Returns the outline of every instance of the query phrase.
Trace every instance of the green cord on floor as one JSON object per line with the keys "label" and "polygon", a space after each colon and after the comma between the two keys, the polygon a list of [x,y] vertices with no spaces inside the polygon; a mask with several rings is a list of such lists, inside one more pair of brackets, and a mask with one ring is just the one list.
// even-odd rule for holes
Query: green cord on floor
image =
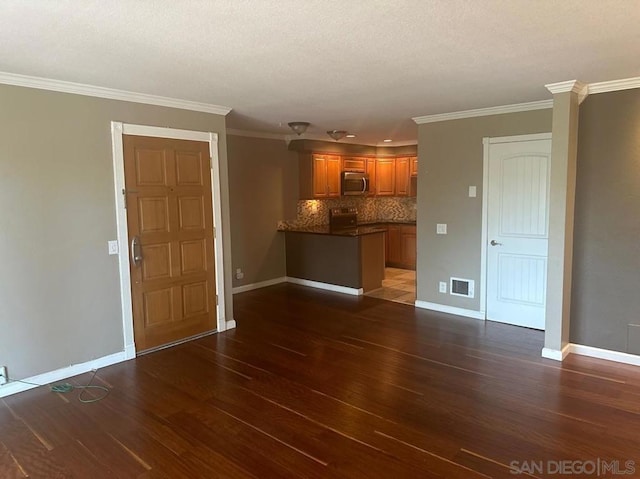
{"label": "green cord on floor", "polygon": [[62,384],[57,384],[50,387],[51,392],[62,393],[66,393],[72,391],[75,387],[69,383],[60,383]]}
{"label": "green cord on floor", "polygon": [[[55,384],[50,386],[50,391],[56,393],[67,393],[77,389],[81,390],[78,396],[78,400],[83,403],[91,403],[99,401],[103,399],[108,395],[110,391],[107,387],[91,384],[97,374],[97,370],[93,370],[93,376],[87,385],[73,385],[67,382]],[[94,398],[87,399],[83,398],[84,393],[90,389],[95,389],[105,392],[101,396]],[[43,385],[21,380],[11,380],[11,382],[18,382],[35,386],[43,386]]]}

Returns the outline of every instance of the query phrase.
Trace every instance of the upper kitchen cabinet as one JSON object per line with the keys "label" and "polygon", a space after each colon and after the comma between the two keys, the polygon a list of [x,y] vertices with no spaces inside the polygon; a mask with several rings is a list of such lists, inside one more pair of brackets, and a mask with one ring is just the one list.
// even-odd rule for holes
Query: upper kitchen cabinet
{"label": "upper kitchen cabinet", "polygon": [[415,176],[417,176],[418,172],[418,158],[416,157],[411,157],[411,164],[410,173],[412,177]]}
{"label": "upper kitchen cabinet", "polygon": [[395,158],[383,158],[377,160],[376,167],[376,196],[395,196],[395,191],[396,177],[395,162]]}
{"label": "upper kitchen cabinet", "polygon": [[363,157],[342,157],[342,170],[352,172],[362,172],[362,173],[366,172],[367,158]]}
{"label": "upper kitchen cabinet", "polygon": [[410,191],[410,179],[411,157],[398,157],[395,162],[395,192],[396,196],[408,196]]}
{"label": "upper kitchen cabinet", "polygon": [[345,143],[327,142],[318,140],[300,139],[289,142],[289,150],[298,152],[299,168],[300,199],[325,199],[341,197],[341,172],[366,173],[369,179],[368,196],[415,196],[416,187],[417,163],[416,147],[411,145],[396,147],[378,147]]}
{"label": "upper kitchen cabinet", "polygon": [[324,157],[326,158],[327,178],[327,197],[339,197],[341,193],[341,160],[340,156],[334,156],[330,155]]}
{"label": "upper kitchen cabinet", "polygon": [[304,154],[300,156],[299,172],[300,188],[300,197],[303,199],[340,197],[340,191],[341,158],[337,155],[313,154]]}
{"label": "upper kitchen cabinet", "polygon": [[399,157],[397,158],[382,158],[378,159],[377,164],[376,194],[379,196],[415,196],[415,190],[411,186],[411,179],[412,175],[417,174],[417,157]]}
{"label": "upper kitchen cabinet", "polygon": [[369,195],[377,195],[377,162],[375,158],[367,158],[366,167],[366,172],[369,177]]}

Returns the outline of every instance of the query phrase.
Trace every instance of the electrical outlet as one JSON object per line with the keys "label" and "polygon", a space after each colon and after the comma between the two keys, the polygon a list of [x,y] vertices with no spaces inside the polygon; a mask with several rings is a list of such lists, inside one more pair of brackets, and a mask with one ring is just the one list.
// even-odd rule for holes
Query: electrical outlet
{"label": "electrical outlet", "polygon": [[0,385],[3,385],[7,383],[9,379],[8,376],[7,367],[5,366],[0,366]]}
{"label": "electrical outlet", "polygon": [[236,279],[238,279],[239,280],[244,278],[244,274],[241,268],[237,268],[236,271]]}
{"label": "electrical outlet", "polygon": [[445,282],[439,282],[439,292],[442,293],[446,293],[447,291],[447,283]]}

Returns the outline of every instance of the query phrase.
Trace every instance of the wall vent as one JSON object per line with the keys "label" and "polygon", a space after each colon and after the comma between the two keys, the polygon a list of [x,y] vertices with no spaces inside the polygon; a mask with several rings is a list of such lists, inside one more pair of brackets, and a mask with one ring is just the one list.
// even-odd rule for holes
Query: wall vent
{"label": "wall vent", "polygon": [[456,296],[460,296],[470,298],[474,298],[474,280],[460,278],[450,277],[450,294]]}

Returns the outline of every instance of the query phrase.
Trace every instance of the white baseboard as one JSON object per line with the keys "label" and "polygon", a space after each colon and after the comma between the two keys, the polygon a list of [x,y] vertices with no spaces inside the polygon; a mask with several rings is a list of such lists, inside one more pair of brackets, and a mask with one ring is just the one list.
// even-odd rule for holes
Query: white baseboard
{"label": "white baseboard", "polygon": [[304,279],[292,277],[286,277],[286,281],[292,283],[305,286],[336,292],[352,295],[363,295],[363,288],[354,288],[320,282]]}
{"label": "white baseboard", "polygon": [[[23,379],[26,382],[44,385],[63,380],[89,371],[125,361],[127,359],[125,351],[121,351],[113,354],[82,363],[73,365],[27,378]],[[15,381],[16,382],[10,382],[0,387],[0,398],[4,397],[38,387],[33,385]]]}
{"label": "white baseboard", "polygon": [[226,327],[225,331],[228,330],[236,328],[236,321],[234,320],[230,320],[226,321]]}
{"label": "white baseboard", "polygon": [[131,345],[126,345],[124,351],[124,360],[134,359],[136,357],[136,353],[135,344],[129,344]]}
{"label": "white baseboard", "polygon": [[559,361],[562,362],[571,351],[571,345],[567,344],[560,350],[551,349],[546,347],[542,349],[541,356],[548,359]]}
{"label": "white baseboard", "polygon": [[415,302],[415,307],[440,312],[477,319],[481,320],[485,320],[485,313],[480,311],[471,310],[435,303],[417,300]]}
{"label": "white baseboard", "polygon": [[640,355],[636,355],[627,353],[604,349],[572,343],[568,345],[570,353],[606,360],[628,364],[636,366],[640,366]]}
{"label": "white baseboard", "polygon": [[288,280],[285,276],[276,278],[259,282],[240,286],[232,288],[232,294],[235,294],[253,290],[266,287],[285,282]]}

